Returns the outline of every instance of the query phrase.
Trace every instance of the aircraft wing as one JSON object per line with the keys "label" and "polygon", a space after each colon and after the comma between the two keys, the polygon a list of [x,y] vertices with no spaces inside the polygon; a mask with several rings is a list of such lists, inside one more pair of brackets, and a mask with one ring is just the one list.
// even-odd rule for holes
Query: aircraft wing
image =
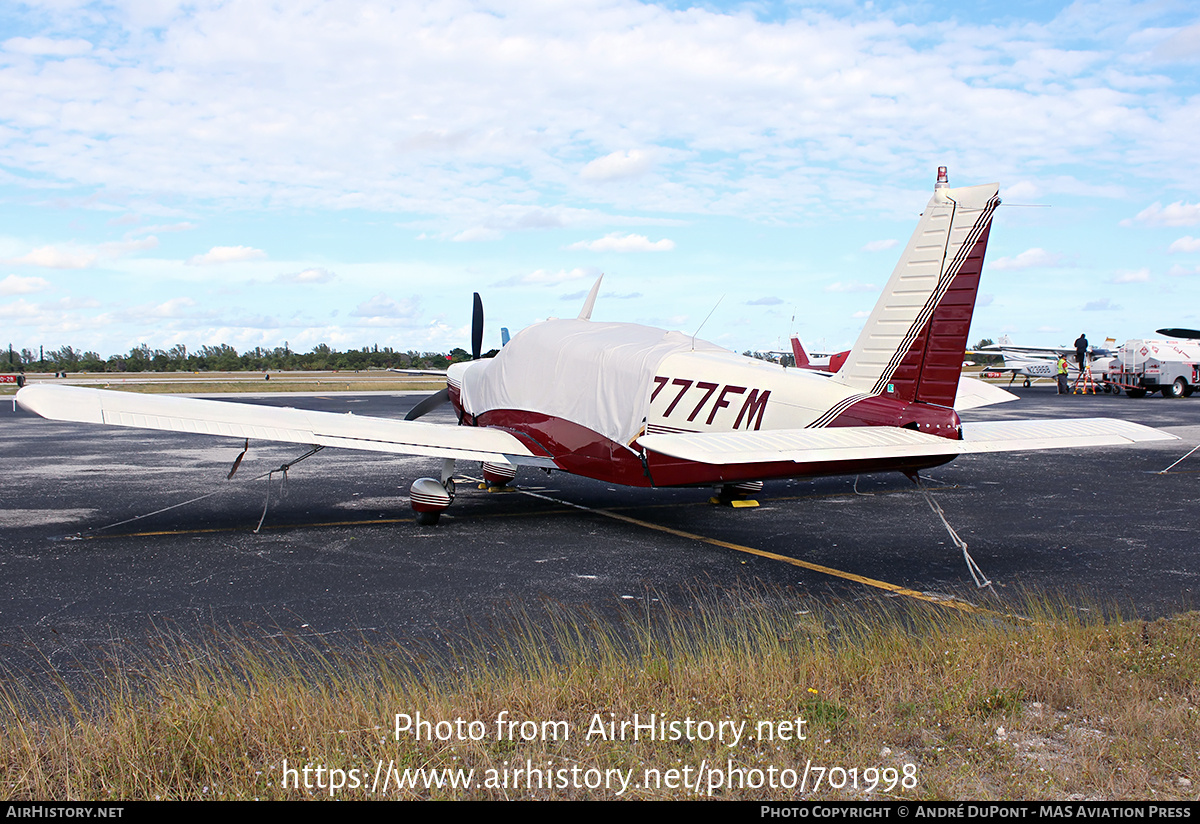
{"label": "aircraft wing", "polygon": [[998,354],[1011,353],[1050,358],[1055,358],[1060,355],[1074,355],[1076,350],[1072,347],[1037,347],[1019,346],[1004,344],[994,344],[970,351],[973,354]]}
{"label": "aircraft wing", "polygon": [[788,460],[800,463],[936,456],[956,456],[962,454],[1119,445],[1161,440],[1172,440],[1176,437],[1142,425],[1115,419],[1087,419],[1006,421],[963,423],[963,440],[952,440],[912,430],[893,427],[838,427],[716,433],[658,434],[640,437],[638,443],[646,449],[674,458],[715,465],[764,463]]}
{"label": "aircraft wing", "polygon": [[30,385],[20,390],[15,399],[25,409],[48,419],[220,436],[433,457],[493,461],[553,467],[553,461],[534,453],[513,435],[501,430],[478,427],[463,427],[212,400],[149,395],[67,386]]}

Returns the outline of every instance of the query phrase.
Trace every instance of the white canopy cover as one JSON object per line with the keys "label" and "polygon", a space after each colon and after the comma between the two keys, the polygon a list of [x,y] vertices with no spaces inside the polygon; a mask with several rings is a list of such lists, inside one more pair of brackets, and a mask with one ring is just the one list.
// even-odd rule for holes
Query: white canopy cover
{"label": "white canopy cover", "polygon": [[473,415],[500,409],[536,412],[574,422],[626,446],[639,435],[648,411],[649,388],[661,360],[677,352],[728,352],[719,346],[681,333],[627,323],[608,323],[574,319],[546,321],[523,329],[492,359],[464,372],[461,389],[463,408]]}

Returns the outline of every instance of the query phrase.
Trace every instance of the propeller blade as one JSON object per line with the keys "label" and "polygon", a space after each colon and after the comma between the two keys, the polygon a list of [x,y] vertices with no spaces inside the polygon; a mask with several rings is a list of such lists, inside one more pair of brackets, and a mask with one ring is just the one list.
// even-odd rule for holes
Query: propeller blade
{"label": "propeller blade", "polygon": [[480,295],[476,292],[474,296],[472,323],[472,359],[480,359],[482,344],[484,320],[483,306]]}
{"label": "propeller blade", "polygon": [[1200,338],[1200,330],[1181,328],[1165,328],[1156,330],[1156,332],[1173,338],[1196,339]]}
{"label": "propeller blade", "polygon": [[403,420],[410,421],[415,420],[433,410],[448,402],[449,398],[448,392],[448,388],[445,388],[423,399],[411,409]]}

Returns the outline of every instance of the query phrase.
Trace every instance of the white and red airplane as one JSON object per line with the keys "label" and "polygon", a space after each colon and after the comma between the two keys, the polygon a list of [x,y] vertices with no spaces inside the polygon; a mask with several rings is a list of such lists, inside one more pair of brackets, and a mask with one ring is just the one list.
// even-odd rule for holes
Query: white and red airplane
{"label": "white and red airplane", "polygon": [[[600,281],[593,287],[578,318],[537,323],[516,334],[494,357],[456,364],[447,371],[447,388],[419,403],[404,421],[206,400],[150,396],[72,387],[29,385],[17,393],[22,408],[52,419],[444,458],[441,478],[419,478],[411,487],[411,504],[420,523],[434,523],[453,500],[455,460],[483,461],[487,480],[503,484],[524,464],[631,486],[718,486],[730,491],[736,484],[779,478],[889,471],[915,474],[966,453],[1124,444],[1173,437],[1144,426],[1112,419],[962,423],[953,407],[993,214],[999,204],[997,184],[950,189],[942,166],[931,200],[861,335],[835,375],[788,368],[739,355],[689,335],[633,324],[590,321]],[[422,423],[414,419],[446,401],[453,405],[460,425]],[[472,337],[477,358],[482,336],[482,310],[477,301]]]}

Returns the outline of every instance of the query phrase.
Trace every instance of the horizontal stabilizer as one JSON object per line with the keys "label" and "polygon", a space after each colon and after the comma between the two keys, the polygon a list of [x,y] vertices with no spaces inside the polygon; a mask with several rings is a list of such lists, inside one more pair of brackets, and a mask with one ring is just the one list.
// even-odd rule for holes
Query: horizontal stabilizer
{"label": "horizontal stabilizer", "polygon": [[426,423],[213,400],[157,396],[66,386],[29,385],[18,392],[17,401],[23,408],[48,419],[248,439],[347,448],[377,452],[460,459],[500,461],[554,467],[555,463],[533,453],[514,436],[501,430]]}
{"label": "horizontal stabilizer", "polygon": [[964,376],[959,380],[953,408],[957,411],[963,411],[1018,400],[1018,396],[1006,390],[975,378]]}
{"label": "horizontal stabilizer", "polygon": [[752,464],[785,461],[804,463],[942,456],[952,457],[962,454],[1120,445],[1176,438],[1153,428],[1121,420],[1096,418],[1092,419],[1005,421],[963,423],[964,440],[953,440],[911,430],[892,427],[840,427],[718,433],[645,435],[637,442],[646,449],[674,458],[712,465]]}

